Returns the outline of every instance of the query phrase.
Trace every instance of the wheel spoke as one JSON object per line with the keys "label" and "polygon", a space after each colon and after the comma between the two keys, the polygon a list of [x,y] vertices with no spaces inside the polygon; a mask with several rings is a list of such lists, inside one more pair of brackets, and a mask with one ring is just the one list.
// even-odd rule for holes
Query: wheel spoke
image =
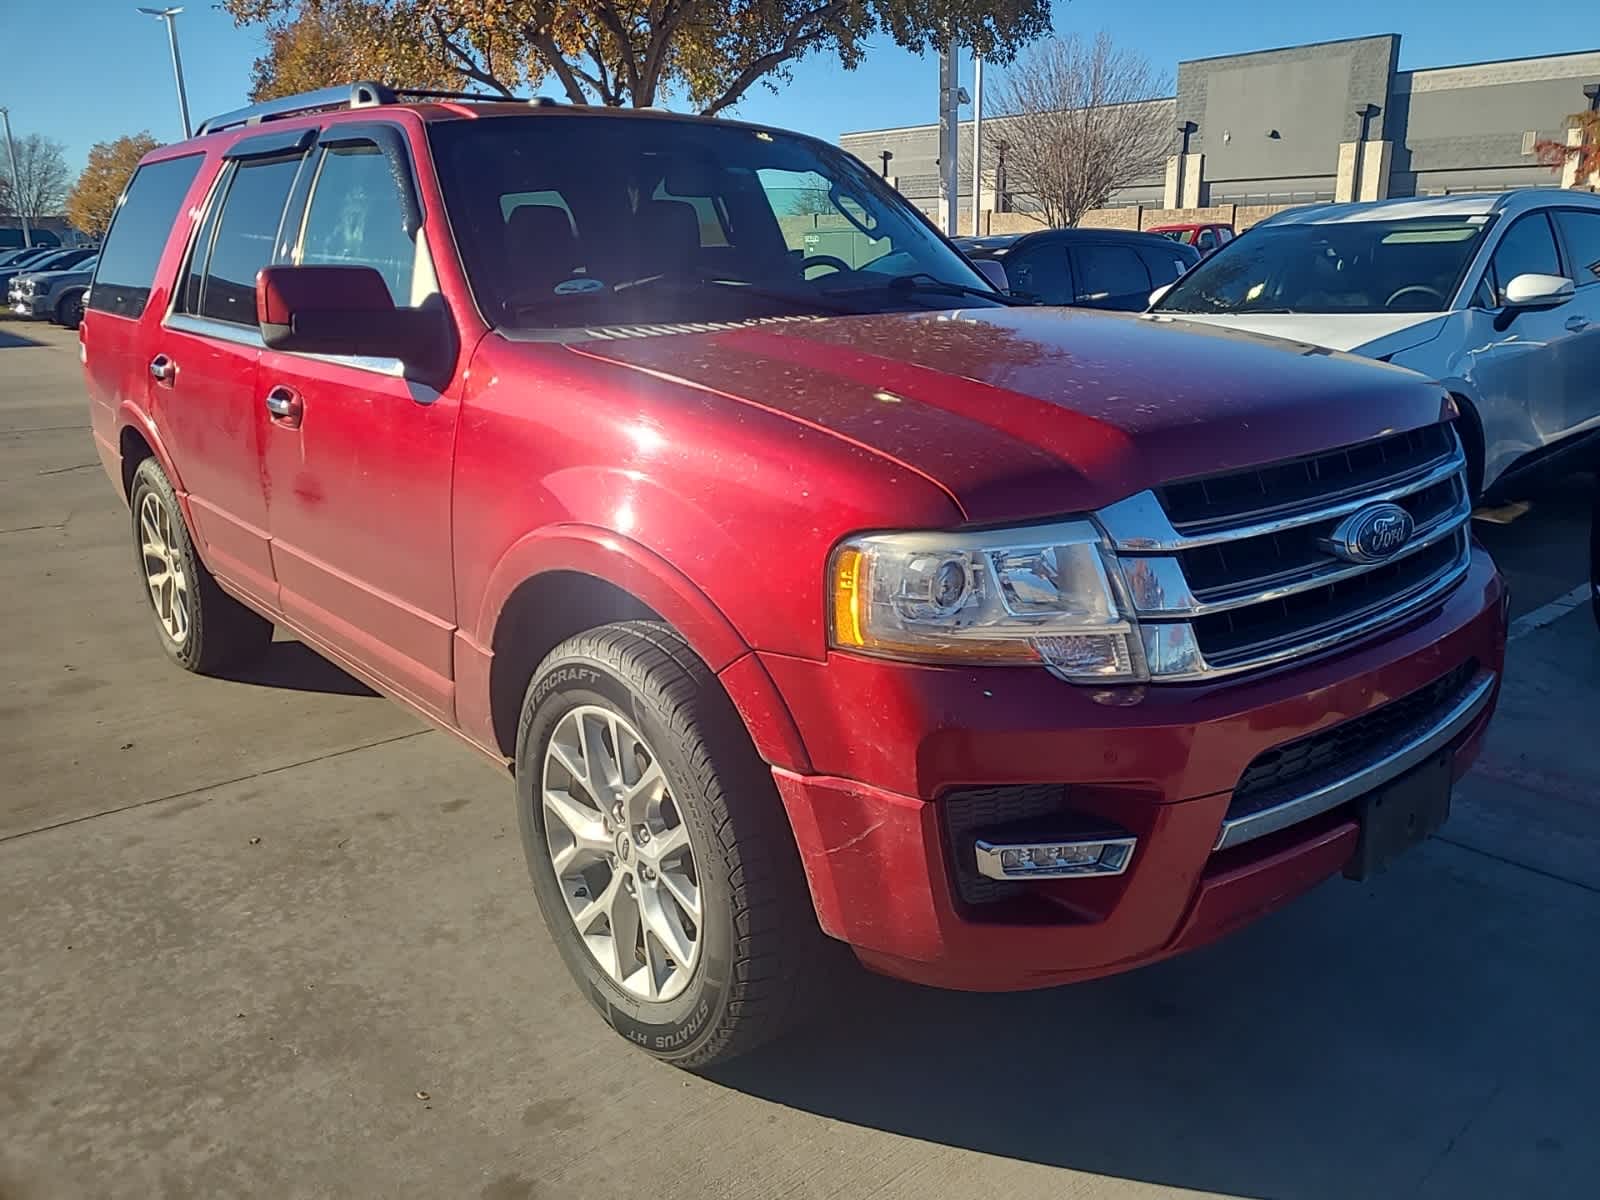
{"label": "wheel spoke", "polygon": [[587,938],[591,936],[594,925],[602,918],[609,919],[611,908],[617,894],[622,893],[621,874],[614,871],[604,890],[592,897],[580,908],[573,910],[573,919],[580,934]]}
{"label": "wheel spoke", "polygon": [[581,749],[577,755],[567,746],[552,738],[549,748],[550,754],[569,775],[588,789],[590,783],[586,764],[581,761]]}
{"label": "wheel spoke", "polygon": [[[579,721],[581,743],[589,775],[589,781],[596,790],[601,787],[612,788],[620,782],[615,765],[606,749],[603,736],[606,726],[586,714]],[[598,802],[602,799],[597,793],[594,798]]]}
{"label": "wheel spoke", "polygon": [[690,845],[686,826],[680,821],[678,825],[654,835],[646,847],[649,857],[659,862],[667,860],[687,849]]}
{"label": "wheel spoke", "polygon": [[601,853],[608,851],[611,843],[600,813],[578,802],[568,793],[546,788],[543,794],[543,801],[546,812],[556,817],[577,844]]}
{"label": "wheel spoke", "polygon": [[640,893],[638,909],[642,916],[646,929],[658,939],[677,964],[688,964],[693,953],[693,944],[678,915],[671,906],[662,904],[658,891],[651,886]]}
{"label": "wheel spoke", "polygon": [[659,887],[671,896],[690,917],[698,924],[701,915],[699,890],[697,884],[684,873],[674,869],[663,869],[658,872]]}
{"label": "wheel spoke", "polygon": [[637,895],[620,886],[612,891],[609,909],[609,921],[611,926],[614,976],[619,982],[625,981],[637,968],[636,948],[639,938],[641,919],[641,906]]}

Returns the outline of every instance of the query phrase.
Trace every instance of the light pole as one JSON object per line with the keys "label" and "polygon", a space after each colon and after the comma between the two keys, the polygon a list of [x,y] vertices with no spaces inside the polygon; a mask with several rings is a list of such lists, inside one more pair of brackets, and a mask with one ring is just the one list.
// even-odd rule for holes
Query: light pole
{"label": "light pole", "polygon": [[175,77],[183,131],[185,139],[191,138],[192,132],[174,18],[185,10],[181,6],[162,9],[139,7],[139,12],[165,21],[169,37],[171,56]]}
{"label": "light pole", "polygon": [[974,237],[982,236],[983,230],[981,225],[982,177],[983,82],[983,58],[981,54],[974,53],[973,117],[974,124],[972,174],[973,208],[972,233]]}
{"label": "light pole", "polygon": [[31,232],[21,191],[22,182],[18,170],[16,157],[9,122],[9,108],[0,107],[0,121],[3,121],[6,146],[9,159],[13,198],[21,220],[24,245],[27,249],[32,247]]}

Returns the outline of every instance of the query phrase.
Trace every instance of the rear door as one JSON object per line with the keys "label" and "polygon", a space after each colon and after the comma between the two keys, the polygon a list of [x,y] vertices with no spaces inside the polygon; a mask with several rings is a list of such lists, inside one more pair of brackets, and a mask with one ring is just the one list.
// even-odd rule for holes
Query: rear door
{"label": "rear door", "polygon": [[[451,550],[451,475],[459,396],[406,378],[399,360],[294,353],[265,349],[251,410],[262,444],[268,527],[283,611],[306,635],[373,672],[386,685],[447,722],[453,718],[453,632],[456,625]],[[338,122],[324,130],[313,161],[309,196],[286,238],[294,264],[367,266],[378,270],[398,307],[443,304],[421,220],[409,142],[396,124]]]}
{"label": "rear door", "polygon": [[1065,247],[1058,241],[1046,239],[1026,243],[1000,260],[1007,273],[1008,288],[1015,294],[1048,305],[1071,305],[1075,296]]}
{"label": "rear door", "polygon": [[299,135],[276,134],[239,142],[217,178],[191,246],[169,314],[157,332],[150,368],[151,403],[188,491],[191,520],[209,569],[272,610],[278,603],[269,547],[259,434],[253,407],[261,345],[255,310],[255,275],[273,260],[284,212],[305,158]]}
{"label": "rear door", "polygon": [[1087,241],[1072,244],[1070,254],[1076,293],[1074,302],[1080,306],[1119,311],[1141,312],[1147,307],[1149,294],[1153,289],[1150,275],[1135,248],[1127,243],[1108,241]]}

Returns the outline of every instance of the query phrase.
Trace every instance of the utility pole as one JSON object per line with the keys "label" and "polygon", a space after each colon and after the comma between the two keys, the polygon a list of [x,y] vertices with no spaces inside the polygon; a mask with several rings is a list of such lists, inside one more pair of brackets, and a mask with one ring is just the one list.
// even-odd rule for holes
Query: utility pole
{"label": "utility pole", "polygon": [[984,231],[981,226],[982,176],[983,79],[983,59],[981,54],[974,53],[973,115],[974,121],[972,176],[973,204],[972,236],[981,237]]}
{"label": "utility pole", "polygon": [[951,237],[957,233],[959,133],[958,111],[956,97],[958,69],[952,46],[941,52],[939,64],[939,127],[940,229]]}
{"label": "utility pole", "polygon": [[23,197],[21,193],[22,182],[19,174],[9,120],[9,108],[0,107],[0,121],[3,121],[6,145],[9,158],[13,200],[21,220],[24,245],[27,249],[32,247],[30,227]]}
{"label": "utility pole", "polygon": [[184,138],[192,137],[192,131],[174,18],[185,10],[181,6],[162,9],[139,7],[139,13],[165,20],[169,37],[170,52],[174,72]]}

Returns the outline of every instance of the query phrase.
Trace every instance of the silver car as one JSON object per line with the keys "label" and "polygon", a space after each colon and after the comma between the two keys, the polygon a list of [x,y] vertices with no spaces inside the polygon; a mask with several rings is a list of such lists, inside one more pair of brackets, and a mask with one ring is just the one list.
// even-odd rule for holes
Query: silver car
{"label": "silver car", "polygon": [[25,272],[12,279],[8,288],[7,304],[14,314],[25,317],[48,318],[74,329],[81,319],[84,293],[92,279],[98,256],[95,255],[65,269],[39,272]]}
{"label": "silver car", "polygon": [[1255,227],[1152,298],[1152,313],[1277,336],[1393,362],[1438,379],[1456,397],[1475,492],[1506,489],[1523,470],[1593,447],[1600,438],[1600,195],[1551,188],[1301,208],[1282,213]]}

